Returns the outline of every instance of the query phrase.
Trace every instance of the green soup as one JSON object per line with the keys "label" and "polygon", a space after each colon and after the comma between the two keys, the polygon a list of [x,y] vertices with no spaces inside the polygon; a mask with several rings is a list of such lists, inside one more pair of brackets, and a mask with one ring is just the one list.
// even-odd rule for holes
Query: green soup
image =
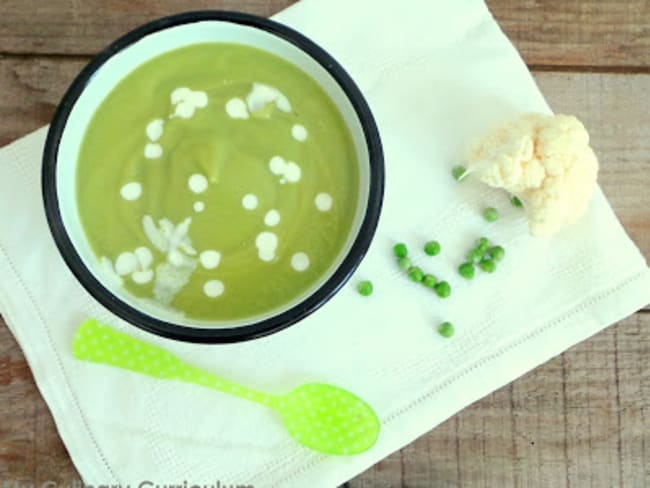
{"label": "green soup", "polygon": [[279,309],[306,293],[330,270],[347,241],[355,216],[359,192],[359,167],[351,136],[338,109],[317,83],[297,67],[267,52],[238,44],[210,43],[193,45],[160,55],[133,71],[114,88],[99,107],[85,133],[79,156],[77,175],[77,195],[80,218],[91,247],[107,272],[134,296],[153,301],[193,319],[212,321],[243,320]]}

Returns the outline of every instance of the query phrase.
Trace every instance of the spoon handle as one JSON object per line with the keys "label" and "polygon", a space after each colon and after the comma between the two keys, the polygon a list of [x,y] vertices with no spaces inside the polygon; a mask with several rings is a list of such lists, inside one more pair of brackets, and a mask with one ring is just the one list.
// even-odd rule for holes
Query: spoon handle
{"label": "spoon handle", "polygon": [[210,388],[271,407],[277,397],[253,390],[226,380],[218,376],[186,363],[169,351],[128,336],[94,320],[86,320],[77,330],[73,342],[73,354],[76,359],[117,367],[159,379],[170,379],[198,385]]}

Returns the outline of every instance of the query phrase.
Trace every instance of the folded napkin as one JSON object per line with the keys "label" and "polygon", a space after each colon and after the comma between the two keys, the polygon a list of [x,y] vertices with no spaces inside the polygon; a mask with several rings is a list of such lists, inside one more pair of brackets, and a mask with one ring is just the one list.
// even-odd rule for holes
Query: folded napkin
{"label": "folded napkin", "polygon": [[[467,405],[650,302],[650,273],[641,255],[628,238],[601,192],[597,192],[586,217],[550,240],[529,238],[523,213],[509,204],[504,194],[471,181],[455,184],[449,169],[460,160],[466,142],[500,120],[527,111],[550,111],[527,69],[480,0],[446,1],[410,0],[396,4],[369,0],[304,0],[275,17],[311,37],[342,62],[360,86],[376,116],[385,147],[387,178],[384,211],[370,251],[353,280],[373,279],[375,295],[362,299],[350,284],[317,313],[278,334],[243,344],[207,346],[178,343],[149,335],[117,319],[92,300],[76,282],[57,253],[45,223],[40,196],[39,174],[44,128],[0,151],[0,310],[23,349],[68,450],[84,481],[93,484],[137,484],[144,480],[170,484],[253,484],[256,488],[273,486],[330,487],[342,483],[421,435]],[[75,328],[87,317],[95,317],[135,336],[163,346],[199,366],[265,392],[283,393],[308,380],[332,383],[357,393],[375,407],[384,426],[377,445],[362,455],[332,458],[304,449],[288,436],[276,415],[256,404],[187,384],[159,381],[120,370],[74,361],[70,345]],[[497,272],[464,283],[455,272],[471,241],[483,234],[505,247],[507,255]],[[443,301],[422,287],[411,284],[397,268],[390,250],[397,239],[410,243],[415,263],[452,282],[453,296]],[[442,255],[431,259],[421,252],[421,245],[432,237],[442,242]],[[479,215],[484,205],[500,208],[502,219],[488,226]],[[443,320],[453,321],[458,333],[451,339],[442,339],[434,329]]]}

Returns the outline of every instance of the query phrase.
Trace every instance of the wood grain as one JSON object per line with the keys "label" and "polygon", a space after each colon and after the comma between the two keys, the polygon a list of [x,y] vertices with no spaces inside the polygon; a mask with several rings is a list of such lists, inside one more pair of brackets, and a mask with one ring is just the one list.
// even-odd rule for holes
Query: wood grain
{"label": "wood grain", "polygon": [[71,59],[60,60],[32,58],[9,58],[0,56],[0,147],[31,131],[49,123],[63,94],[76,75],[83,67],[87,63],[86,59]]}
{"label": "wood grain", "polygon": [[61,486],[80,479],[56,430],[52,417],[35,384],[27,363],[20,349],[0,316],[0,483],[7,481],[38,486],[47,481],[53,481]]}
{"label": "wood grain", "polygon": [[400,451],[385,459],[349,483],[349,488],[400,487],[544,487],[641,488],[650,486],[650,372],[646,364],[650,353],[650,313],[639,313],[595,336],[469,407]]}
{"label": "wood grain", "polygon": [[566,67],[574,70],[593,69],[615,69],[621,71],[639,70],[647,72],[650,65],[650,3],[646,0],[513,0],[507,1],[487,0],[490,9],[504,31],[519,49],[525,61],[531,66]]}
{"label": "wood grain", "polygon": [[21,0],[2,0],[0,20],[0,53],[27,54],[95,54],[115,39],[136,27],[153,19],[185,11],[212,9],[235,10],[269,16],[294,3],[294,0],[195,0],[191,2],[187,0],[72,0],[65,1]]}
{"label": "wood grain", "polygon": [[[521,51],[526,62],[533,65],[570,67],[574,69],[631,69],[648,71],[650,64],[650,3],[646,0],[487,0],[488,5],[506,33]],[[78,54],[94,54],[120,35],[149,20],[187,10],[224,8],[240,10],[268,16],[291,4],[295,0],[199,0],[192,2],[184,0],[77,0],[44,2],[40,0],[3,0],[0,18],[0,53]]]}

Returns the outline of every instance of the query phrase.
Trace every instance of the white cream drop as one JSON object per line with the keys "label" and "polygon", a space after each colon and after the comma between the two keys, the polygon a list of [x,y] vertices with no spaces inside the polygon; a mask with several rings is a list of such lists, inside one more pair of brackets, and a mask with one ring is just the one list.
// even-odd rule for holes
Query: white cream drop
{"label": "white cream drop", "polygon": [[249,115],[247,107],[245,102],[240,98],[233,98],[228,101],[225,106],[225,109],[228,116],[234,119],[248,119]]}
{"label": "white cream drop", "polygon": [[142,192],[142,187],[140,183],[136,182],[131,182],[124,185],[120,190],[120,194],[122,198],[128,201],[132,201],[137,200],[141,196]]}
{"label": "white cream drop", "polygon": [[204,268],[209,270],[216,268],[219,264],[221,259],[221,255],[218,251],[212,250],[207,250],[200,253],[199,258],[201,264]]}
{"label": "white cream drop", "polygon": [[205,206],[204,202],[200,201],[198,201],[193,204],[194,211],[198,213],[202,212],[205,210]]}
{"label": "white cream drop", "polygon": [[291,259],[291,265],[297,272],[302,272],[308,269],[310,262],[309,257],[304,253],[300,252],[293,255]]}
{"label": "white cream drop", "polygon": [[157,159],[161,157],[163,153],[163,149],[161,145],[156,143],[146,143],[144,150],[144,154],[145,158],[150,159]]}
{"label": "white cream drop", "polygon": [[194,193],[198,194],[203,192],[207,189],[208,185],[208,180],[204,175],[196,173],[191,175],[188,180],[188,186],[190,190]]}
{"label": "white cream drop", "polygon": [[115,265],[115,270],[118,275],[121,276],[129,275],[138,269],[138,261],[134,253],[128,252],[124,252],[119,255],[116,260]]}
{"label": "white cream drop", "polygon": [[246,194],[242,199],[242,206],[247,210],[254,210],[258,205],[258,199],[256,195],[252,194]]}
{"label": "white cream drop", "polygon": [[275,254],[277,247],[278,243],[278,239],[276,234],[266,231],[262,231],[256,238],[255,243],[258,251],[258,255],[261,260],[266,262],[270,262],[275,258]]}
{"label": "white cream drop", "polygon": [[188,101],[190,101],[197,108],[203,108],[207,106],[208,102],[208,98],[206,93],[202,91],[193,91]]}
{"label": "white cream drop", "polygon": [[170,99],[171,97],[171,103],[174,105],[186,100],[191,96],[192,92],[191,88],[185,87],[179,87],[174,90],[171,94]]}
{"label": "white cream drop", "polygon": [[285,159],[280,156],[273,156],[269,162],[269,168],[272,173],[278,176],[281,176],[280,181],[281,185],[287,182],[293,183],[298,182],[301,178],[301,168],[295,162],[289,161],[285,161]]}
{"label": "white cream drop", "polygon": [[270,159],[269,163],[269,167],[272,173],[276,175],[282,175],[286,164],[284,159],[279,156],[275,156]]}
{"label": "white cream drop", "polygon": [[298,182],[301,178],[301,169],[296,163],[289,161],[287,164],[284,174],[285,178],[289,183],[293,183]]}
{"label": "white cream drop", "polygon": [[176,105],[174,116],[182,118],[187,119],[191,118],[194,114],[195,110],[195,106],[191,103],[187,101],[183,101]]}
{"label": "white cream drop", "polygon": [[315,204],[318,210],[323,212],[328,211],[332,208],[333,203],[333,199],[329,193],[323,193],[318,194],[315,198]]}
{"label": "white cream drop", "polygon": [[263,109],[269,103],[275,103],[276,107],[280,110],[287,113],[292,111],[292,107],[287,97],[274,87],[260,83],[253,83],[252,89],[246,97],[246,102],[251,113],[252,112],[257,112]]}
{"label": "white cream drop", "polygon": [[287,97],[280,93],[277,100],[276,101],[276,105],[278,109],[286,113],[288,113],[292,111],[292,107]]}
{"label": "white cream drop", "polygon": [[308,135],[307,129],[302,125],[298,124],[294,124],[291,131],[294,139],[301,142],[305,141],[307,139]]}
{"label": "white cream drop", "polygon": [[106,274],[109,279],[113,281],[115,285],[122,286],[123,282],[122,278],[117,274],[114,268],[113,264],[111,260],[105,256],[101,256],[100,260],[102,267]]}
{"label": "white cream drop", "polygon": [[278,225],[281,219],[280,213],[275,209],[270,209],[266,214],[264,218],[264,222],[266,226],[273,227],[277,225]]}
{"label": "white cream drop", "polygon": [[196,109],[205,107],[208,103],[208,98],[205,92],[198,90],[194,91],[186,87],[179,87],[172,92],[170,97],[172,105],[175,105],[175,111],[172,117],[178,117],[188,119],[194,115]]}
{"label": "white cream drop", "polygon": [[150,267],[153,261],[153,256],[151,251],[146,247],[139,247],[135,249],[134,253],[139,265],[143,270]]}
{"label": "white cream drop", "polygon": [[204,285],[203,290],[206,296],[210,298],[215,298],[220,296],[225,292],[225,288],[222,282],[218,280],[209,280]]}
{"label": "white cream drop", "polygon": [[146,134],[150,141],[153,142],[157,141],[163,134],[163,127],[164,123],[163,119],[158,118],[153,120],[147,125],[146,130]]}
{"label": "white cream drop", "polygon": [[141,270],[133,272],[131,276],[132,280],[137,284],[144,284],[148,283],[153,279],[154,273],[150,268],[145,270]]}

